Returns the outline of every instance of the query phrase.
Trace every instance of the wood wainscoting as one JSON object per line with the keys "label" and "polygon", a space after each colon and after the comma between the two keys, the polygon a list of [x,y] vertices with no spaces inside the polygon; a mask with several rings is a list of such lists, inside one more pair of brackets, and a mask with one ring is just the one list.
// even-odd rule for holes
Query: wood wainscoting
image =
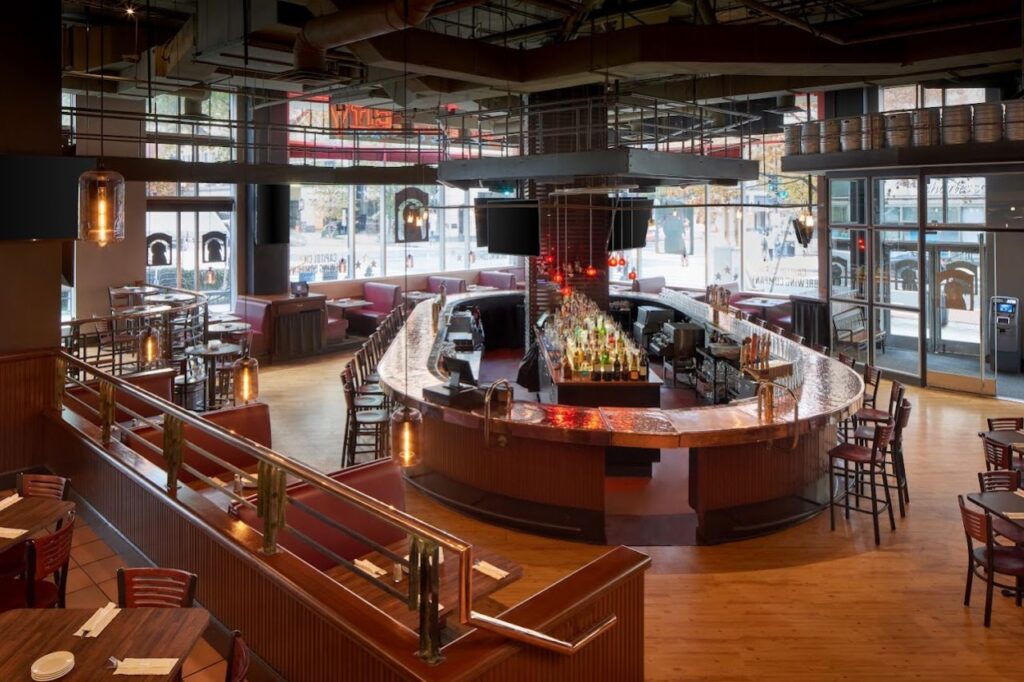
{"label": "wood wainscoting", "polygon": [[42,413],[53,405],[55,391],[55,355],[49,351],[0,355],[0,473],[29,468],[38,465],[43,444]]}

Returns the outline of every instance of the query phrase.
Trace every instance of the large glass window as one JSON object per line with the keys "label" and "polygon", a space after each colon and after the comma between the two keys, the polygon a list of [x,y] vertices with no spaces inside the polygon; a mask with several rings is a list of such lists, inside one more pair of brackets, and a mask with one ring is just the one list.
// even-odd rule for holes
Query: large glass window
{"label": "large glass window", "polygon": [[884,178],[875,180],[874,189],[874,224],[878,225],[895,226],[909,225],[918,226],[917,182],[916,178]]}
{"label": "large glass window", "polygon": [[329,281],[348,278],[351,261],[350,238],[352,192],[350,187],[334,185],[293,185],[291,189],[290,210],[292,229],[290,241],[290,257],[291,281]]}
{"label": "large glass window", "polygon": [[235,118],[234,98],[228,93],[214,91],[204,100],[199,101],[168,94],[157,95],[151,100],[150,109],[152,116],[146,123],[146,129],[153,141],[146,144],[146,157],[151,158],[206,162],[224,162],[233,160],[235,155],[232,123]]}

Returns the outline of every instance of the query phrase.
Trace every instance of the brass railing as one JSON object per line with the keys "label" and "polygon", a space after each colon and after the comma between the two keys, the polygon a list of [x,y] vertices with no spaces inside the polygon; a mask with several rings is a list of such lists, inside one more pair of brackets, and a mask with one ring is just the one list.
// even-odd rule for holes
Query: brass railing
{"label": "brass railing", "polygon": [[[58,376],[53,403],[57,407],[73,402],[98,421],[101,445],[110,446],[117,437],[131,448],[143,447],[162,458],[167,474],[165,492],[177,498],[180,472],[185,471],[208,486],[215,487],[235,503],[253,509],[263,521],[263,553],[272,555],[279,550],[278,535],[283,529],[355,574],[419,612],[419,656],[434,665],[443,661],[439,607],[440,551],[444,549],[454,554],[459,562],[458,590],[460,622],[522,643],[571,656],[615,624],[616,615],[609,615],[570,642],[472,610],[473,552],[472,544],[258,443],[223,428],[68,353],[60,353],[56,359]],[[409,571],[408,592],[402,593],[288,524],[287,509],[292,505],[332,528],[372,547]],[[382,545],[288,495],[284,482],[290,477],[403,531],[410,539],[409,558],[401,557]],[[185,439],[185,426],[212,437],[257,461],[258,470],[256,476]],[[184,457],[185,447],[211,461],[238,479],[256,484],[255,502],[224,481],[207,475],[188,464]],[[163,431],[162,448],[135,433],[132,427],[146,426]],[[131,398],[159,415],[149,418],[116,401],[119,394]],[[78,396],[84,391],[96,399],[96,409]],[[133,424],[116,423],[118,411],[131,417]]]}

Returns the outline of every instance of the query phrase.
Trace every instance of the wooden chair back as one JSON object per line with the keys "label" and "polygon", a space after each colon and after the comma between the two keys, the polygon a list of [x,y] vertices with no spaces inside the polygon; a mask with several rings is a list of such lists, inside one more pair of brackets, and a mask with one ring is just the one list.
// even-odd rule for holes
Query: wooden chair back
{"label": "wooden chair back", "polygon": [[857,360],[856,357],[839,351],[838,356],[839,361],[845,364],[851,368],[855,369]]}
{"label": "wooden chair back", "polygon": [[1007,470],[1011,469],[1011,450],[1009,445],[1005,445],[983,436],[983,449],[985,458],[986,470],[990,471],[995,470]]}
{"label": "wooden chair back", "polygon": [[991,520],[987,513],[976,511],[967,507],[965,503],[963,495],[958,495],[958,501],[960,509],[962,521],[970,549],[972,541],[977,542],[983,545],[988,545],[991,539]]}
{"label": "wooden chair back", "polygon": [[979,484],[981,492],[998,492],[1002,491],[1013,492],[1020,488],[1021,474],[1020,470],[993,470],[978,473]]}
{"label": "wooden chair back", "polygon": [[875,366],[865,365],[864,376],[863,375],[865,386],[864,396],[865,406],[874,407],[876,400],[881,378],[881,370]]}
{"label": "wooden chair back", "polygon": [[122,568],[117,570],[118,596],[118,605],[122,608],[187,608],[193,606],[196,586],[196,576],[183,570],[160,568]]}
{"label": "wooden chair back", "polygon": [[987,418],[988,431],[1014,431],[1024,429],[1024,417],[999,417],[997,418]]}
{"label": "wooden chair back", "polygon": [[16,487],[19,494],[24,497],[44,497],[62,500],[67,500],[70,489],[70,480],[59,476],[40,474],[18,473]]}
{"label": "wooden chair back", "polygon": [[74,527],[74,513],[72,512],[67,523],[60,529],[46,536],[30,539],[27,543],[26,566],[30,579],[26,581],[27,603],[30,607],[35,607],[35,583],[52,576],[58,592],[57,605],[63,607],[65,602],[66,584]]}
{"label": "wooden chair back", "polygon": [[889,444],[894,430],[894,425],[891,421],[887,423],[880,423],[876,425],[874,436],[872,442],[872,461],[877,461],[885,451]]}

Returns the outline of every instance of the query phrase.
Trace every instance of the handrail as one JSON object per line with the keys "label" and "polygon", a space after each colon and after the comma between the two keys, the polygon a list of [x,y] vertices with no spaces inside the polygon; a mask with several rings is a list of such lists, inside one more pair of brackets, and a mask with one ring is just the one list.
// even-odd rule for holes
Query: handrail
{"label": "handrail", "polygon": [[[62,350],[57,357],[59,371],[64,375],[88,371],[99,383],[101,433],[104,444],[110,443],[116,392],[121,392],[162,412],[164,416],[164,454],[168,462],[169,482],[175,482],[177,469],[184,465],[180,455],[185,425],[225,442],[257,460],[260,466],[258,508],[270,514],[265,520],[264,543],[276,548],[276,532],[282,526],[283,506],[288,500],[283,495],[284,474],[289,474],[401,529],[413,538],[409,559],[410,582],[409,607],[420,611],[420,657],[433,664],[442,662],[438,612],[438,580],[439,548],[444,547],[457,554],[459,562],[459,619],[462,624],[489,631],[512,640],[564,655],[573,655],[617,623],[617,616],[611,613],[572,641],[561,640],[544,633],[477,612],[472,609],[473,549],[470,543],[302,464],[149,393],[118,377],[90,365]],[[59,390],[63,392],[66,383],[58,381]]]}

